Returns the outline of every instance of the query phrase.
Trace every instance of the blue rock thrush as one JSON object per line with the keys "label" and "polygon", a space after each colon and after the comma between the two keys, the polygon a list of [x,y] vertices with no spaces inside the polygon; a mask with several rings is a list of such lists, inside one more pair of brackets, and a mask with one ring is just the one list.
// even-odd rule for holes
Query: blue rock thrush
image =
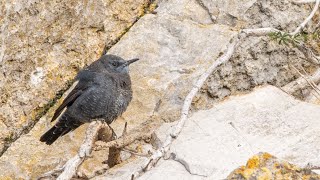
{"label": "blue rock thrush", "polygon": [[139,59],[134,59],[126,61],[119,57],[114,55],[103,55],[103,56],[78,73],[75,79],[77,84],[74,89],[70,92],[59,107],[57,108],[51,121],[53,121],[59,117],[58,122],[49,130],[41,136],[40,141],[44,142],[49,145],[50,145],[60,137],[77,128],[81,125],[92,121],[95,119],[103,119],[108,125],[111,123],[125,111],[132,98],[131,80],[129,74],[129,70],[128,66]]}

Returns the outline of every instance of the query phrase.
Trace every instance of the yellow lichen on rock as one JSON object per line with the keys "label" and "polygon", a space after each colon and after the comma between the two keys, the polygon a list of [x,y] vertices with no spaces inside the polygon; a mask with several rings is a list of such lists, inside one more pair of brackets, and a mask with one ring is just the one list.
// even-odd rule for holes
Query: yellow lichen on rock
{"label": "yellow lichen on rock", "polygon": [[259,167],[260,161],[259,163],[260,159],[259,161],[259,156],[256,155],[254,156],[248,160],[246,167],[250,169],[256,168]]}
{"label": "yellow lichen on rock", "polygon": [[237,169],[232,172],[227,178],[229,180],[247,180],[251,179],[262,180],[269,180],[273,179],[278,180],[286,180],[297,179],[298,177],[303,180],[320,179],[320,175],[313,172],[309,169],[299,167],[289,163],[285,161],[280,160],[268,153],[259,153],[248,160],[246,166],[241,166]]}

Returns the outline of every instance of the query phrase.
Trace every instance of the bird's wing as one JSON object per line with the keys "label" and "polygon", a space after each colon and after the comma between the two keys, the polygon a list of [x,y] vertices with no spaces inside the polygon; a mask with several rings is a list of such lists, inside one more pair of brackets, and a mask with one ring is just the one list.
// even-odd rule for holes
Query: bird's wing
{"label": "bird's wing", "polygon": [[90,119],[103,118],[108,112],[112,111],[115,103],[115,94],[113,93],[112,92],[111,88],[106,89],[98,87],[92,87],[86,91],[77,101],[72,107],[72,108],[76,113],[81,115],[82,117]]}
{"label": "bird's wing", "polygon": [[60,116],[61,113],[64,109],[65,108],[72,105],[75,100],[88,88],[88,84],[87,83],[80,80],[74,88],[67,96],[62,103],[57,109],[54,114],[52,119],[51,122],[55,120],[56,118]]}
{"label": "bird's wing", "polygon": [[69,93],[62,103],[57,109],[54,114],[53,118],[52,118],[51,122],[58,118],[64,109],[65,108],[71,106],[78,97],[87,89],[92,85],[92,82],[94,78],[96,75],[97,74],[91,71],[83,70],[79,72],[75,79],[77,81],[74,83],[77,83],[73,90]]}

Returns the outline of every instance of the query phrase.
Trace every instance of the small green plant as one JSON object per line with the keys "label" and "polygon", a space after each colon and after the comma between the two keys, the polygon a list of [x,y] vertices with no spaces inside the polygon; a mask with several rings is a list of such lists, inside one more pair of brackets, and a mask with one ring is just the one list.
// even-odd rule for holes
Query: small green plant
{"label": "small green plant", "polygon": [[270,33],[269,36],[271,39],[277,42],[281,45],[282,44],[289,46],[290,44],[293,46],[295,46],[301,43],[306,43],[313,40],[319,40],[320,36],[320,32],[319,30],[313,33],[304,32],[304,31],[295,35],[292,35],[286,32],[280,32],[282,31],[274,32]]}

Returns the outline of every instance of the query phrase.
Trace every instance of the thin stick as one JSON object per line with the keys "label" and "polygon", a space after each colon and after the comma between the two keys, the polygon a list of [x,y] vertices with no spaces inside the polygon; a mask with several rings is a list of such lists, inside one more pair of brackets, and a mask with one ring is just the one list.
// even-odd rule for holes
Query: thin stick
{"label": "thin stick", "polygon": [[292,2],[295,4],[301,4],[312,3],[316,2],[316,0],[296,0]]}
{"label": "thin stick", "polygon": [[313,87],[315,91],[317,91],[318,94],[320,91],[320,90],[313,80],[311,79],[310,78],[310,77],[306,71],[305,68],[300,65],[300,66],[304,73],[306,77],[310,82],[313,86],[311,87]]}
{"label": "thin stick", "polygon": [[[231,42],[228,46],[227,51],[224,55],[217,59],[198,80],[193,87],[187,96],[185,100],[182,108],[180,120],[171,133],[167,137],[166,141],[163,143],[162,147],[157,150],[146,162],[144,166],[139,169],[139,170],[132,174],[132,179],[138,177],[146,171],[153,167],[164,154],[169,150],[170,146],[180,133],[187,119],[192,100],[208,77],[218,66],[228,61],[231,57],[235,51],[240,41],[248,36],[264,36],[272,32],[282,32],[278,30],[273,28],[261,28],[259,29],[245,29],[239,32],[239,34],[233,38]],[[86,137],[84,142],[81,147],[78,154],[67,162],[64,167],[65,167],[64,171],[57,179],[71,179],[74,174],[75,174],[78,167],[91,152],[94,141],[98,131],[100,127],[91,123],[86,133]],[[129,144],[138,139],[144,138],[148,135],[144,134],[143,135],[139,134],[134,134],[131,136],[127,136],[124,138],[109,142],[104,144],[102,148],[117,147],[123,147]],[[311,20],[319,6],[320,0],[316,0],[316,4],[312,12],[307,18],[291,35],[294,35],[300,32],[303,27]],[[312,1],[301,1],[298,3],[306,3]],[[304,53],[306,58],[310,58],[306,54],[311,52],[307,51],[308,53]],[[316,57],[314,53],[312,57]]]}
{"label": "thin stick", "polygon": [[315,55],[311,49],[306,47],[303,43],[298,45],[297,46],[297,47],[304,55],[307,60],[312,63],[318,65],[320,64],[320,57]]}
{"label": "thin stick", "polygon": [[93,148],[95,149],[93,150],[98,151],[112,147],[121,148],[126,146],[132,143],[137,140],[145,140],[150,138],[152,133],[152,132],[147,133],[143,133],[139,134],[138,132],[136,133],[134,133],[130,134],[124,138],[122,137],[112,141],[105,143],[106,142],[97,141],[96,143],[96,147]]}
{"label": "thin stick", "polygon": [[241,40],[245,38],[249,35],[254,35],[259,36],[268,34],[272,32],[276,31],[276,29],[270,28],[262,28],[258,29],[244,29],[237,35],[233,38],[228,46],[227,51],[219,58],[208,68],[204,74],[202,74],[186,97],[183,104],[180,120],[178,122],[175,126],[173,130],[167,137],[161,148],[160,148],[149,158],[147,160],[141,168],[137,171],[132,174],[132,179],[136,178],[142,175],[146,171],[152,168],[165,153],[169,150],[170,146],[180,133],[187,119],[192,100],[197,93],[200,89],[206,80],[218,66],[230,60]]}
{"label": "thin stick", "polygon": [[[303,23],[300,24],[293,33],[289,33],[294,36],[295,35],[300,32],[313,17],[318,9],[319,7],[320,0],[316,0],[316,2],[315,6],[310,14],[303,22]],[[305,0],[304,2],[306,2]]]}
{"label": "thin stick", "polygon": [[218,66],[230,60],[236,49],[240,41],[249,36],[264,36],[270,33],[275,32],[279,32],[281,31],[274,28],[260,28],[256,29],[244,29],[239,32],[239,34],[234,37],[231,42],[228,46],[227,51],[210,66],[204,74],[202,74],[189,93],[186,97],[183,104],[180,119],[174,127],[173,131],[168,135],[165,141],[161,147],[156,151],[154,153],[151,157],[147,159],[143,166],[137,171],[132,174],[131,179],[137,178],[147,171],[154,167],[160,158],[164,156],[169,149],[172,143],[177,137],[180,133],[187,119],[192,100],[195,96],[206,80]]}
{"label": "thin stick", "polygon": [[99,130],[102,126],[102,123],[99,121],[95,121],[91,123],[90,123],[89,127],[88,127],[86,132],[86,136],[83,143],[80,148],[78,153],[74,157],[67,161],[67,163],[65,164],[63,172],[61,173],[57,179],[58,180],[68,180],[72,178],[75,175],[78,168],[82,163],[91,153],[93,145],[93,143],[95,140],[97,136]]}
{"label": "thin stick", "polygon": [[[304,75],[294,66],[292,66],[298,73],[303,79],[305,79],[306,82],[314,89],[316,89],[307,77],[304,76],[306,75]],[[320,94],[317,90],[316,92],[320,97]]]}
{"label": "thin stick", "polygon": [[[281,89],[289,94],[292,94],[299,90],[304,89],[308,86],[308,82],[302,77],[299,78],[282,87]],[[319,81],[320,83],[320,69],[317,69],[313,75],[311,75],[310,79],[317,84]]]}

